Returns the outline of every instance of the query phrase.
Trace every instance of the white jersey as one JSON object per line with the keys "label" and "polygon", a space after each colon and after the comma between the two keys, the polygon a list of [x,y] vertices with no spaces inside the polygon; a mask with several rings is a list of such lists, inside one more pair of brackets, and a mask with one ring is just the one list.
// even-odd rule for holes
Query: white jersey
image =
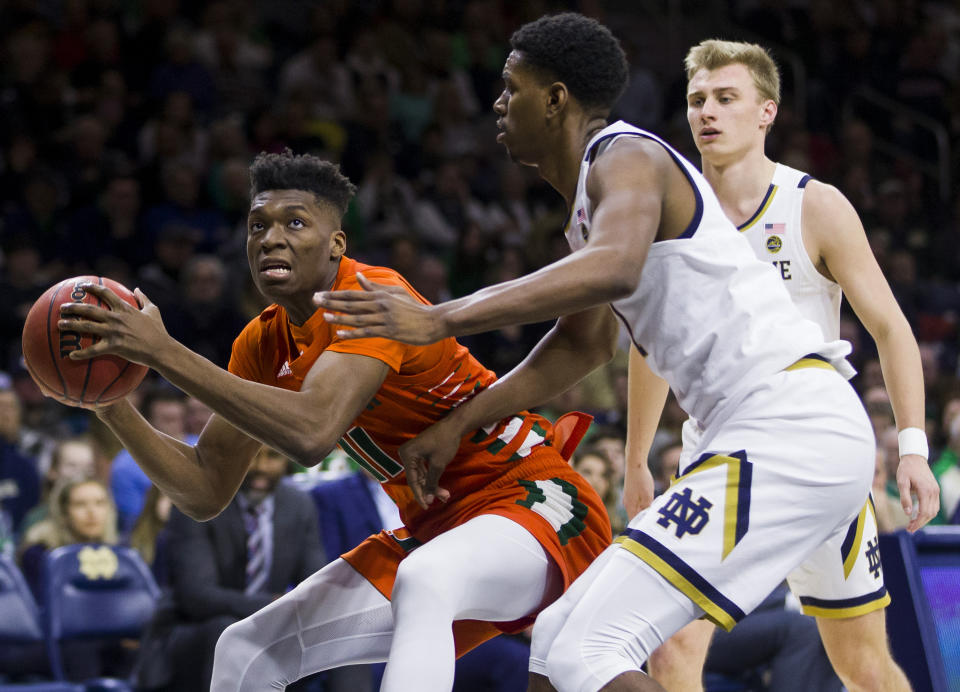
{"label": "white jersey", "polygon": [[803,172],[777,163],[776,168],[766,196],[753,216],[738,228],[750,243],[757,257],[773,264],[801,314],[819,325],[827,339],[839,339],[840,308],[842,293],[839,284],[825,277],[816,269],[805,248],[802,236],[802,204],[805,187],[811,178]]}
{"label": "white jersey", "polygon": [[680,238],[652,243],[635,292],[611,304],[654,373],[666,379],[685,412],[706,426],[725,405],[740,400],[763,378],[782,370],[808,354],[818,354],[848,377],[854,373],[844,358],[851,349],[846,341],[826,341],[819,326],[801,316],[771,263],[758,261],[747,241],[728,220],[708,182],[697,169],[664,141],[648,132],[619,121],[603,129],[590,140],[582,163],[575,200],[565,235],[573,252],[586,246],[591,224],[592,206],[585,190],[591,162],[616,136],[641,136],[661,144],[688,178],[698,201],[694,218]]}

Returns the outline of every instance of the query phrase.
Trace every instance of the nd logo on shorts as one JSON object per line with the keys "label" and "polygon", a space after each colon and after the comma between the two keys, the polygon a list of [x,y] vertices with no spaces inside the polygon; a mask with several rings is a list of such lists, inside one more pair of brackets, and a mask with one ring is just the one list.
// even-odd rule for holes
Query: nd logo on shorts
{"label": "nd logo on shorts", "polygon": [[[723,510],[723,546],[722,559],[726,557],[743,538],[749,527],[750,500],[753,466],[747,459],[745,449],[728,455],[705,453],[683,471],[671,487],[673,491],[664,505],[657,510],[660,515],[657,524],[674,531],[677,538],[698,534],[709,524],[713,502],[695,492],[697,484],[694,480],[688,485],[683,483],[694,475],[708,470],[726,467],[725,500]],[[676,488],[677,484],[683,485],[683,489]]]}
{"label": "nd logo on shorts", "polygon": [[675,524],[676,536],[681,539],[685,534],[699,534],[709,521],[709,510],[714,506],[711,502],[702,496],[695,500],[692,497],[692,489],[688,487],[681,492],[674,492],[666,504],[658,510],[661,517],[656,523],[669,529],[671,523]]}

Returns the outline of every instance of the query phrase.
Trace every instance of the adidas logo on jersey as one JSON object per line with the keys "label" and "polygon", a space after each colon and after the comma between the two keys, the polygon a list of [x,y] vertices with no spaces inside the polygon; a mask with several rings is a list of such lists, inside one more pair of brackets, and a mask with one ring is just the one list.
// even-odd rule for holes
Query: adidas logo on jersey
{"label": "adidas logo on jersey", "polygon": [[289,364],[289,361],[285,361],[277,374],[277,378],[281,378],[286,376],[290,376],[293,374]]}

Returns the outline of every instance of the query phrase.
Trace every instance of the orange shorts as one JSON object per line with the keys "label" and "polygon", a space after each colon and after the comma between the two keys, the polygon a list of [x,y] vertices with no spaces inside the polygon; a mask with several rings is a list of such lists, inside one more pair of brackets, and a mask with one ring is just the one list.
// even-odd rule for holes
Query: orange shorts
{"label": "orange shorts", "polygon": [[[390,599],[398,566],[410,551],[441,533],[482,515],[500,515],[523,525],[541,543],[561,572],[564,591],[611,542],[611,528],[604,505],[594,490],[560,455],[552,446],[538,446],[506,473],[494,479],[480,491],[459,498],[419,516],[418,526],[376,533],[342,557],[376,587],[386,598]],[[529,626],[536,617],[535,613],[518,621],[499,623],[465,620],[453,623],[458,656],[502,632],[518,632]],[[556,505],[557,492],[544,494],[540,488],[552,484],[561,489],[563,508]],[[556,527],[558,516],[568,521]],[[551,510],[540,514],[538,504]]]}

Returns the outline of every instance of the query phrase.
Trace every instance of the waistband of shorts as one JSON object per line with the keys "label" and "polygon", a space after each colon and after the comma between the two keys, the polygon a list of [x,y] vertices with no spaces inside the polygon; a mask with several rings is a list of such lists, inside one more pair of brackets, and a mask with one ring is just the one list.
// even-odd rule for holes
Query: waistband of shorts
{"label": "waistband of shorts", "polygon": [[809,368],[817,368],[837,371],[836,369],[829,361],[819,354],[811,353],[804,356],[785,368],[784,371],[790,371]]}

